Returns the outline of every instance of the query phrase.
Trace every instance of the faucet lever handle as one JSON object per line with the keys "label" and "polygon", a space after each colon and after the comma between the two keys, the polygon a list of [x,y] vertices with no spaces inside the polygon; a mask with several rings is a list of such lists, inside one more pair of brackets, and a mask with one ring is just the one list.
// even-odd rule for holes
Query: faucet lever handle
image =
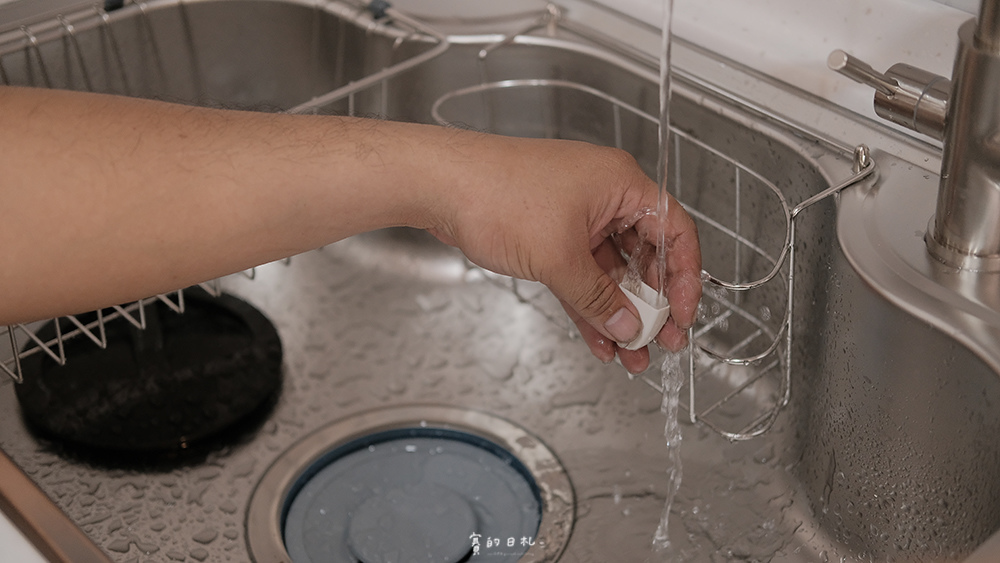
{"label": "faucet lever handle", "polygon": [[872,87],[886,96],[893,96],[900,89],[897,81],[875,70],[868,64],[838,48],[830,53],[827,63],[829,68],[858,82]]}
{"label": "faucet lever handle", "polygon": [[827,63],[829,68],[852,79],[875,88],[874,109],[877,115],[887,120],[939,140],[943,138],[951,87],[950,81],[946,78],[900,62],[892,66],[884,74],[874,70],[870,65],[839,49],[830,53]]}

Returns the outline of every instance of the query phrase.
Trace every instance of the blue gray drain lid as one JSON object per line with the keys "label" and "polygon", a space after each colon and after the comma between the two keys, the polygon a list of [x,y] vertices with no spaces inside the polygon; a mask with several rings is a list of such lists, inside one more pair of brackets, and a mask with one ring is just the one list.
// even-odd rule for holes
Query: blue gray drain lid
{"label": "blue gray drain lid", "polygon": [[366,563],[392,563],[405,559],[408,551],[418,555],[415,545],[438,561],[459,561],[469,553],[476,522],[472,507],[464,498],[445,487],[431,483],[425,483],[418,485],[408,485],[402,488],[392,488],[371,497],[360,506],[351,519],[348,532],[348,546],[353,554]]}
{"label": "blue gray drain lid", "polygon": [[428,429],[412,429],[413,437],[399,437],[399,431],[370,437],[367,447],[355,445],[341,456],[335,451],[318,465],[288,504],[284,528],[285,546],[294,563],[334,562],[339,563],[459,563],[472,555],[487,556],[490,563],[516,562],[534,542],[541,518],[539,495],[527,472],[513,456],[481,438],[459,432]]}

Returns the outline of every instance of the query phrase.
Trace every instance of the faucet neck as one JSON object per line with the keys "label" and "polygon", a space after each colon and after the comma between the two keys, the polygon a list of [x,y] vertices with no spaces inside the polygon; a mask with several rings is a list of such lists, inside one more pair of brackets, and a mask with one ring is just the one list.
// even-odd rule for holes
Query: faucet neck
{"label": "faucet neck", "polygon": [[980,11],[976,30],[975,34],[976,44],[978,48],[996,53],[1000,53],[1000,1],[996,0],[982,0],[980,7]]}
{"label": "faucet neck", "polygon": [[[1000,271],[1000,176],[997,165],[998,158],[997,133],[1000,129],[1000,108],[996,103],[996,93],[1000,88],[1000,49],[985,49],[980,46],[981,39],[978,35],[986,28],[988,33],[1000,32],[1000,21],[981,16],[979,24],[968,21],[959,31],[959,51],[956,61],[945,133],[941,180],[935,219],[927,238],[929,252],[941,261],[958,268],[982,271]],[[1000,15],[1000,1],[983,0],[984,16]]]}

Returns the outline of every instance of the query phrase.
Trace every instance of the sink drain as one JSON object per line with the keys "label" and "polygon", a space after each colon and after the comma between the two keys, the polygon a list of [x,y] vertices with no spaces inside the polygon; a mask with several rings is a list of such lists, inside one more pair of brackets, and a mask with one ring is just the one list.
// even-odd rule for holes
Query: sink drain
{"label": "sink drain", "polygon": [[247,517],[247,535],[251,556],[259,563],[296,562],[379,563],[417,561],[456,563],[487,557],[490,562],[555,561],[563,551],[574,521],[574,497],[568,477],[551,451],[522,428],[488,414],[450,407],[411,406],[370,411],[333,423],[314,432],[281,455],[263,476],[253,495]]}

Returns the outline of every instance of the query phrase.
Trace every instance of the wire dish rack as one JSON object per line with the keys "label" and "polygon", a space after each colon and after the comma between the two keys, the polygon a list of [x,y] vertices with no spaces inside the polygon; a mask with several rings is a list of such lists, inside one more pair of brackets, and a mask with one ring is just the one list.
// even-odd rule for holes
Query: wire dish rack
{"label": "wire dish rack", "polygon": [[[701,423],[731,440],[747,440],[767,432],[790,399],[796,217],[806,208],[868,177],[876,168],[865,147],[856,149],[854,169],[847,179],[792,207],[775,184],[749,166],[681,129],[672,126],[668,186],[697,222],[703,247],[712,247],[712,260],[707,269],[727,274],[703,272],[703,296],[696,325],[691,329],[686,359],[686,401],[680,401],[691,423]],[[655,132],[645,137],[655,143],[658,117],[589,85],[558,79],[516,79],[477,84],[446,93],[435,102],[431,114],[439,124],[514,135],[584,140],[622,148],[627,126],[634,128],[636,119]],[[534,284],[492,277],[562,328],[574,330],[552,299]],[[714,177],[726,180],[686,187],[687,166],[716,168]],[[646,373],[638,377],[658,392],[663,393],[663,384]],[[711,211],[696,204],[713,201]],[[684,200],[697,191],[697,203]],[[574,119],[572,112],[580,112],[584,119]],[[519,116],[511,125],[509,115]]]}
{"label": "wire dish rack", "polygon": [[[0,82],[7,85],[68,89],[157,98],[199,105],[303,113],[333,113],[350,116],[359,113],[383,113],[388,79],[444,53],[449,46],[446,36],[379,0],[368,3],[334,0],[292,2],[298,9],[276,11],[265,18],[242,18],[241,11],[274,9],[275,3],[251,2],[222,14],[212,12],[217,3],[154,0],[123,3],[90,4],[0,31]],[[146,307],[160,301],[179,314],[186,309],[182,290],[54,322],[55,337],[44,340],[35,334],[41,323],[0,327],[0,370],[18,382],[23,380],[21,360],[42,353],[63,366],[67,360],[63,342],[81,335],[102,348],[107,347],[106,324],[120,318],[140,329],[147,328]],[[285,49],[283,41],[268,41],[274,30],[252,28],[254,21],[290,26],[303,25],[310,36],[312,56],[306,60]],[[252,48],[275,51],[267,54],[270,65],[246,68],[248,81],[233,80],[232,67],[250,56],[247,45],[226,40],[219,26],[235,26],[233,33],[254,37]],[[355,61],[345,59],[335,40],[351,33],[363,36],[374,55]],[[199,285],[216,297],[221,291],[219,279]],[[227,84],[263,83],[263,91],[248,91]],[[242,274],[253,279],[257,271],[250,269]],[[334,45],[322,43],[325,36],[333,37]],[[335,59],[324,58],[323,53],[334,53]],[[122,44],[141,48],[123,50]],[[267,88],[280,82],[281,88]]]}
{"label": "wire dish rack", "polygon": [[[340,33],[361,33],[376,58],[359,62],[345,59],[337,44],[316,44],[315,49],[333,57],[272,64],[285,74],[268,74],[265,69],[253,68],[253,83],[281,83],[283,95],[235,90],[214,82],[212,76],[245,57],[238,47],[219,43],[219,24],[246,26],[247,22],[219,21],[220,15],[201,12],[213,3],[153,0],[120,6],[88,6],[0,32],[0,81],[6,84],[62,88],[159,97],[198,105],[266,109],[293,113],[386,114],[388,79],[442,54],[450,46],[447,37],[380,2],[361,4],[345,0],[293,1],[314,22],[318,13],[335,16]],[[856,150],[854,171],[845,180],[793,206],[774,182],[728,152],[676,127],[672,129],[670,184],[673,194],[697,221],[706,257],[703,299],[686,356],[687,378],[686,408],[690,422],[702,424],[733,440],[745,440],[767,432],[790,399],[796,217],[808,207],[868,177],[876,168],[864,148]],[[553,77],[488,81],[484,72],[481,83],[446,92],[433,103],[432,116],[440,124],[521,136],[578,139],[631,150],[656,147],[659,118],[598,87]],[[105,324],[119,317],[139,328],[146,327],[145,307],[158,300],[177,312],[184,312],[184,293],[180,290],[55,323],[56,337],[44,341],[36,335],[36,326],[15,325],[0,330],[0,369],[19,382],[22,378],[21,359],[44,353],[60,364],[67,362],[63,342],[82,335],[98,346],[106,346]],[[564,20],[562,10],[550,4],[529,27],[480,49],[480,63],[515,44],[518,35],[541,30],[551,37],[561,30],[606,48],[611,40]],[[561,327],[573,328],[544,286],[484,274],[509,290]],[[695,185],[689,169],[714,169],[713,182]],[[662,383],[643,373],[641,380],[662,394]],[[218,280],[201,285],[210,293],[219,294]],[[268,2],[247,2],[244,8],[267,9]],[[280,56],[284,43],[262,46]],[[125,51],[119,46],[127,41],[142,48]],[[214,59],[202,53],[224,52]],[[239,21],[238,11],[225,16]],[[180,36],[182,45],[169,43]],[[265,37],[267,31],[249,30]],[[3,340],[10,346],[5,357]]]}

